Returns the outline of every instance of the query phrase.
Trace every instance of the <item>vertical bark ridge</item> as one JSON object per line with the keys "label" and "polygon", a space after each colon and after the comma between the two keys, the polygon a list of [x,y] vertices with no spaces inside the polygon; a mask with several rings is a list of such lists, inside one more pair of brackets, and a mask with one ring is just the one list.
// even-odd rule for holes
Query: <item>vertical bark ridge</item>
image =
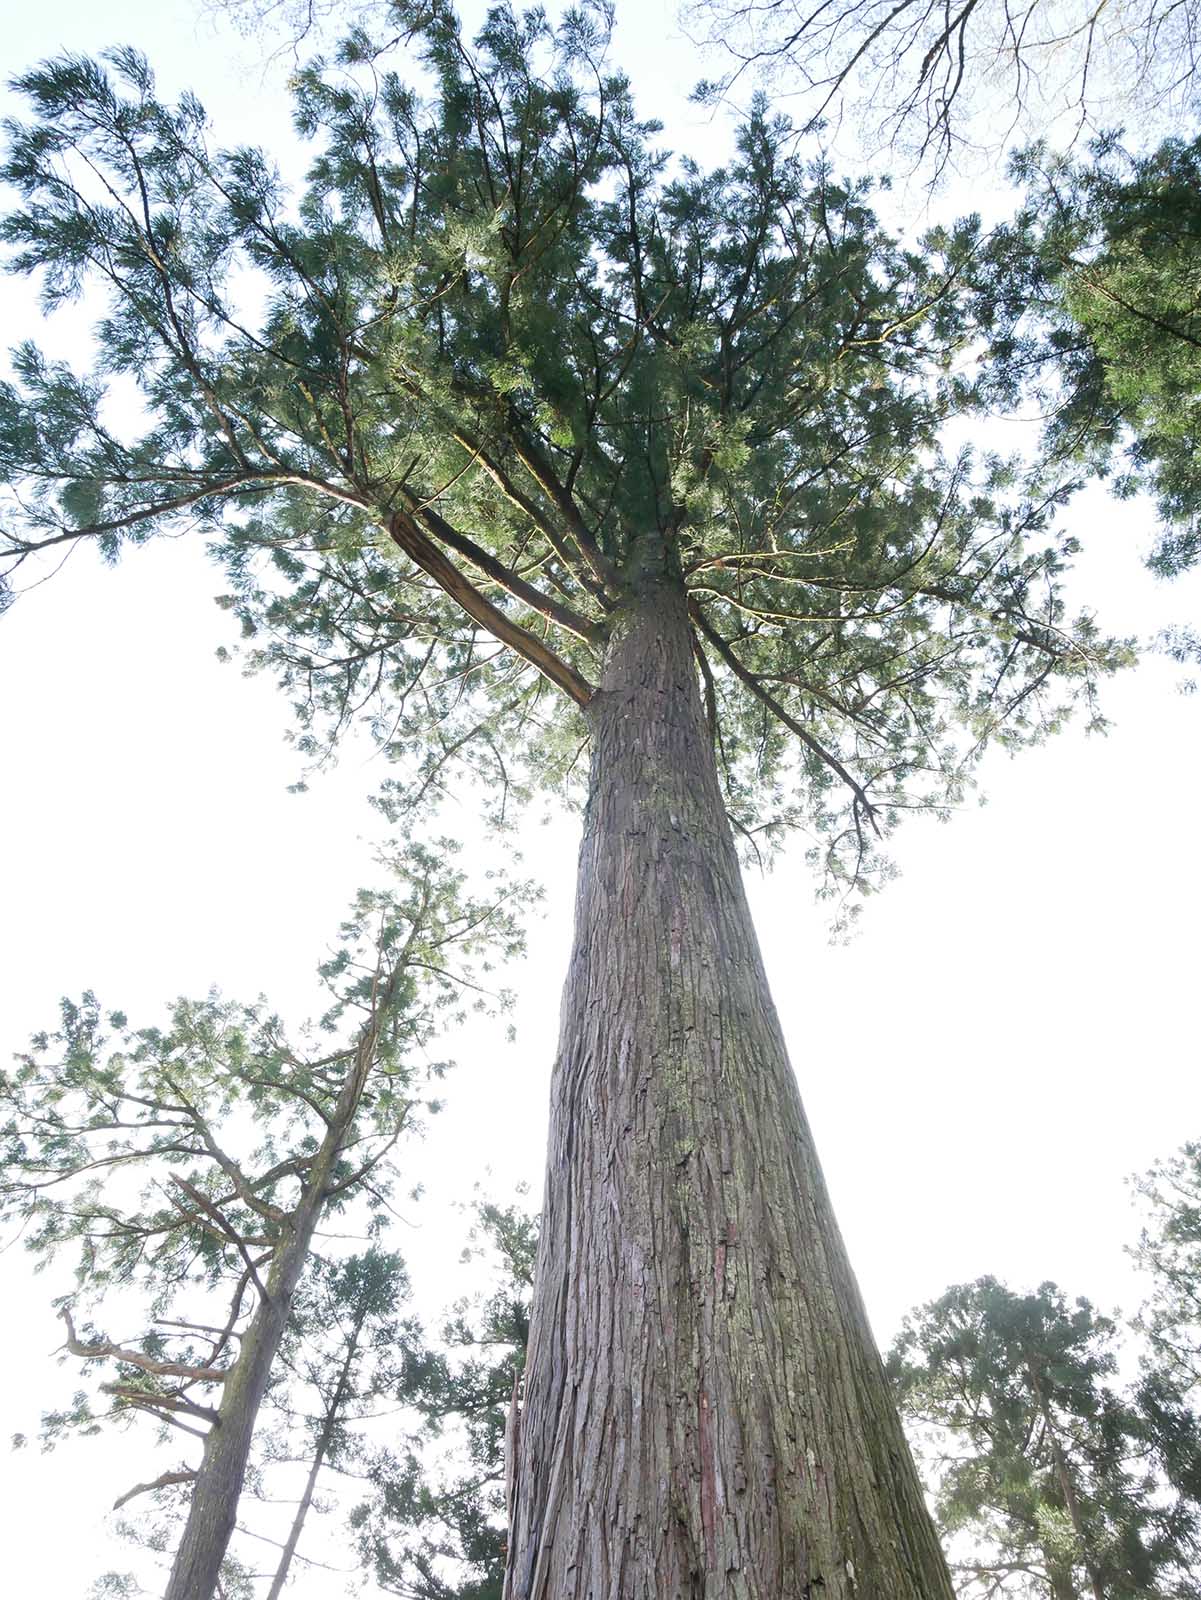
{"label": "vertical bark ridge", "polygon": [[575,931],[553,1081],[548,1168],[505,1589],[507,1600],[951,1600],[952,1592],[826,1193],[765,978],[704,723],[681,585],[659,577],[621,617],[590,712],[593,739],[591,792],[581,852]]}

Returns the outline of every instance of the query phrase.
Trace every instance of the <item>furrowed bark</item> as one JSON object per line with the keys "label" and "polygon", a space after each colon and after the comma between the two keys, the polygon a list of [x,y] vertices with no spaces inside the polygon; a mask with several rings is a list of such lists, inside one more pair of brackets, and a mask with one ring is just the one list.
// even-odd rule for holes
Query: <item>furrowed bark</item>
{"label": "furrowed bark", "polygon": [[563,1003],[524,1407],[520,1418],[505,1596],[517,1600],[951,1600],[952,1590],[826,1193],[761,963],[704,722],[681,583],[655,576],[617,621],[600,688],[587,708],[593,739],[591,792],[581,852],[574,945]]}

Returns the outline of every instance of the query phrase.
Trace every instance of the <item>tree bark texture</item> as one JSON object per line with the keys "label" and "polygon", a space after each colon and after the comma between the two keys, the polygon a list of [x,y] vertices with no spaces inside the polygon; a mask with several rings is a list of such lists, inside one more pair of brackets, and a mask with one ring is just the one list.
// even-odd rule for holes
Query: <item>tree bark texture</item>
{"label": "tree bark texture", "polygon": [[588,708],[592,735],[591,791],[581,852],[575,930],[553,1081],[547,1176],[524,1402],[519,1422],[505,1600],[951,1600],[952,1589],[833,1215],[765,979],[698,693],[682,584],[662,576],[648,580],[615,629],[600,686]]}

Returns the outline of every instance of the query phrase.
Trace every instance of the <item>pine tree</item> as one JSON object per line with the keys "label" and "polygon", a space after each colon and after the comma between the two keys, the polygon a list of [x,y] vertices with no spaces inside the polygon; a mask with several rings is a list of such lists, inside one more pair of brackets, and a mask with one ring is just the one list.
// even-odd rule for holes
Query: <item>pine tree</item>
{"label": "pine tree", "polygon": [[[870,881],[885,833],[908,809],[945,809],[990,741],[1015,748],[1050,731],[1126,653],[1065,613],[1059,581],[1073,544],[1052,526],[1062,490],[989,457],[943,457],[939,429],[975,399],[958,355],[971,331],[963,271],[979,244],[971,224],[902,250],[872,217],[867,189],[797,155],[788,125],[756,105],[726,167],[669,166],[605,55],[598,15],[492,12],[473,50],[438,0],[394,13],[430,85],[423,100],[360,32],[333,69],[298,74],[297,125],[314,150],[306,189],[293,200],[261,152],[213,150],[198,104],[161,105],[145,62],[127,50],[100,64],[64,57],[23,76],[34,120],[13,130],[5,174],[26,199],[3,230],[52,306],[88,287],[108,293],[97,370],[83,376],[25,346],[0,407],[0,451],[23,508],[9,543],[16,564],[69,541],[95,541],[107,555],[184,521],[202,524],[231,575],[230,607],[295,699],[314,749],[363,712],[400,763],[393,802],[474,769],[500,809],[529,784],[560,784],[591,751],[574,946],[564,998],[527,1374],[515,1415],[507,1594],[518,1600],[693,1594],[931,1600],[949,1585],[831,1210],[763,974],[730,825],[760,851],[790,825],[806,825],[835,884]],[[144,420],[115,428],[104,396],[117,375],[137,383]]]}

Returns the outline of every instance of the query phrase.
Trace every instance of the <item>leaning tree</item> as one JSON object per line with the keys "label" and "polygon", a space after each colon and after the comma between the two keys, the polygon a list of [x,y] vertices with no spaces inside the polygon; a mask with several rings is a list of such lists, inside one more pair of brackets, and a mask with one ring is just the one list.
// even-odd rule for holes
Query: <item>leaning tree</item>
{"label": "leaning tree", "polygon": [[[1051,526],[1063,487],[939,448],[944,421],[971,408],[975,389],[961,276],[978,242],[971,224],[903,250],[877,224],[861,186],[795,154],[787,125],[756,106],[724,168],[669,163],[605,55],[601,21],[494,10],[472,49],[445,4],[394,8],[400,38],[423,63],[418,93],[362,34],[296,78],[296,123],[314,151],[306,186],[293,197],[260,151],[214,149],[198,103],[162,104],[136,54],[56,59],[21,78],[33,118],[12,130],[5,174],[26,202],[4,225],[19,270],[39,275],[51,307],[84,291],[108,296],[88,374],[21,348],[0,415],[0,449],[16,496],[8,543],[17,566],[51,547],[91,540],[107,555],[165,529],[196,525],[212,540],[256,660],[281,676],[316,746],[365,715],[398,762],[400,790],[481,777],[498,806],[524,784],[571,782],[586,747],[590,761],[573,946],[563,1005],[527,1373],[513,1416],[507,1594],[527,1600],[667,1595],[913,1600],[949,1595],[948,1581],[827,1197],[748,916],[733,830],[760,852],[792,824],[808,828],[834,888],[871,880],[881,839],[906,810],[946,808],[990,741],[1017,747],[1049,730],[1125,653],[1065,614],[1059,579],[1072,543]],[[137,384],[140,408],[114,412],[113,380]]]}

